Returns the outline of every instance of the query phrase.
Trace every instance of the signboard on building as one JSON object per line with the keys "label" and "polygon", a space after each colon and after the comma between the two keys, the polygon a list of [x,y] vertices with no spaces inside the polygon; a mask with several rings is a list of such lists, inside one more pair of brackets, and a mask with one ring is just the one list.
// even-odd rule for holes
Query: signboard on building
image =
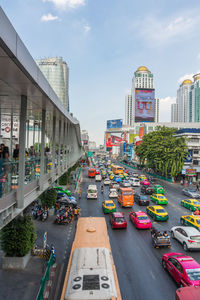
{"label": "signboard on building", "polygon": [[186,175],[189,176],[196,176],[196,169],[195,169],[190,168],[186,169]]}
{"label": "signboard on building", "polygon": [[121,136],[119,137],[115,135],[111,135],[107,133],[106,136],[106,147],[120,146],[120,144],[123,140]]}
{"label": "signboard on building", "polygon": [[107,129],[120,128],[122,128],[122,119],[117,119],[115,120],[108,120],[107,123]]}
{"label": "signboard on building", "polygon": [[136,89],[135,92],[135,122],[154,122],[155,120],[155,90],[153,89]]}
{"label": "signboard on building", "polygon": [[[2,138],[6,138],[10,139],[11,137],[11,116],[9,115],[1,115],[1,136]],[[18,138],[19,134],[19,121],[18,117],[14,117],[13,115],[13,129],[12,138]]]}
{"label": "signboard on building", "polygon": [[135,142],[135,138],[138,137],[138,134],[129,134],[129,143],[134,143]]}
{"label": "signboard on building", "polygon": [[185,162],[190,163],[192,162],[193,156],[193,150],[188,150],[188,154],[185,160]]}

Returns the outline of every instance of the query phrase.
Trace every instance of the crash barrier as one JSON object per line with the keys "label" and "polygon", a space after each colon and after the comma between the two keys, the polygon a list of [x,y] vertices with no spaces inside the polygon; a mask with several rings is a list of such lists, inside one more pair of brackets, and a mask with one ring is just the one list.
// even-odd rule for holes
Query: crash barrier
{"label": "crash barrier", "polygon": [[123,163],[125,162],[119,162],[122,164],[126,166],[136,170],[137,168],[133,166],[131,166],[127,164]]}
{"label": "crash barrier", "polygon": [[51,253],[49,261],[48,260],[47,265],[44,276],[41,278],[41,282],[39,291],[37,295],[36,300],[44,300],[44,292],[47,282],[48,282],[51,268],[54,262],[53,257],[53,253]]}
{"label": "crash barrier", "polygon": [[155,174],[150,172],[146,172],[146,174],[150,175],[163,180],[167,181],[172,183],[173,182],[172,178],[167,178],[163,176]]}
{"label": "crash barrier", "polygon": [[79,182],[80,174],[81,174],[82,168],[80,167],[79,171],[75,185],[75,190],[76,190],[78,182]]}

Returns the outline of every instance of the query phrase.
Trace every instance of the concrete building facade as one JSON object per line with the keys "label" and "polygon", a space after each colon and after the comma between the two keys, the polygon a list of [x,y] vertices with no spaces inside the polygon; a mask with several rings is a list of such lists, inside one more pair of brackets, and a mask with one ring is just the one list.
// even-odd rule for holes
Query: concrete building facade
{"label": "concrete building facade", "polygon": [[133,124],[133,99],[131,94],[129,94],[125,96],[125,125],[132,126]]}

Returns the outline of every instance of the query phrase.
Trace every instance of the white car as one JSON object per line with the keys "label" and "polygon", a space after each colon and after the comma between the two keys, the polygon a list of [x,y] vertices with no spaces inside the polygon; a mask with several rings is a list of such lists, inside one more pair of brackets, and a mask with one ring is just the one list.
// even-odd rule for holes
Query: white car
{"label": "white car", "polygon": [[120,184],[118,183],[111,183],[110,188],[111,189],[116,189],[116,190],[120,188]]}
{"label": "white car", "polygon": [[199,249],[200,251],[200,233],[197,229],[193,227],[183,226],[176,226],[171,228],[171,236],[176,239],[183,245],[183,249],[186,251],[194,249]]}
{"label": "white car", "polygon": [[101,182],[102,178],[102,176],[100,175],[96,175],[95,177],[95,181],[97,181]]}
{"label": "white car", "polygon": [[109,197],[110,198],[117,198],[118,196],[117,190],[113,188],[111,190],[110,188]]}
{"label": "white car", "polygon": [[110,179],[106,178],[104,181],[104,185],[109,185],[111,183]]}
{"label": "white car", "polygon": [[131,182],[132,186],[140,186],[140,180],[137,178],[131,178]]}

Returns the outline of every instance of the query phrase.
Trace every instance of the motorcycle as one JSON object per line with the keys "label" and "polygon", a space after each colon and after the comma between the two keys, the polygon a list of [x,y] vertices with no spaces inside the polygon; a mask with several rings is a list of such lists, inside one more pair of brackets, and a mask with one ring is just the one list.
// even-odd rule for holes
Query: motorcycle
{"label": "motorcycle", "polygon": [[41,216],[42,212],[42,210],[41,206],[35,206],[32,211],[32,215],[34,219],[36,219]]}
{"label": "motorcycle", "polygon": [[105,192],[104,191],[104,187],[102,185],[101,187],[101,193]]}
{"label": "motorcycle", "polygon": [[72,218],[72,216],[70,215],[66,216],[65,214],[57,214],[56,221],[57,224],[69,224],[71,222]]}
{"label": "motorcycle", "polygon": [[43,210],[41,216],[40,215],[41,221],[45,222],[44,221],[48,218],[48,211],[47,210]]}
{"label": "motorcycle", "polygon": [[57,262],[56,261],[56,255],[55,248],[52,243],[51,248],[51,252],[53,255],[53,263]]}

